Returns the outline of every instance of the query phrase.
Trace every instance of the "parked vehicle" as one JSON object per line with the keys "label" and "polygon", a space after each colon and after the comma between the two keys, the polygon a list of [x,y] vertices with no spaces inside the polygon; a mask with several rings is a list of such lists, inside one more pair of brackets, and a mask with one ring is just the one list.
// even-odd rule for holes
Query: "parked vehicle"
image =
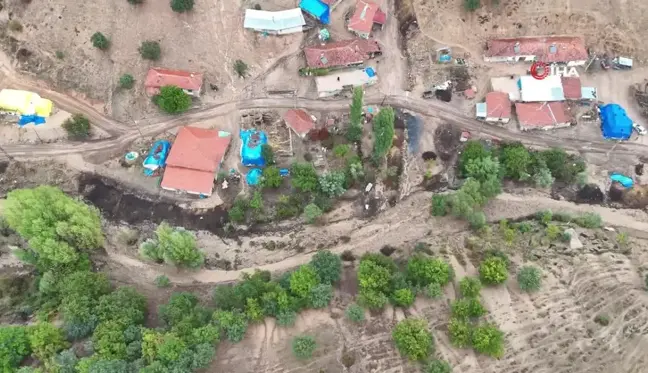
{"label": "parked vehicle", "polygon": [[644,135],[648,134],[648,132],[645,127],[637,123],[633,123],[633,128],[638,134],[643,136]]}
{"label": "parked vehicle", "polygon": [[633,65],[633,61],[631,58],[621,57],[617,57],[613,59],[613,67],[618,70],[621,69],[631,69]]}

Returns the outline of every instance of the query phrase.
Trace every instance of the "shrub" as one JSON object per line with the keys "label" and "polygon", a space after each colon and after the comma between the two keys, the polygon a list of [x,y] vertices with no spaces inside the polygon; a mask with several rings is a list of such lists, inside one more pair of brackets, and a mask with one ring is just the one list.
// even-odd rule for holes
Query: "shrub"
{"label": "shrub", "polygon": [[494,324],[485,324],[477,327],[473,331],[471,340],[473,348],[478,352],[492,357],[499,358],[503,356],[504,352],[504,333],[498,329]]}
{"label": "shrub", "polygon": [[333,287],[329,284],[320,284],[312,288],[309,298],[309,304],[314,308],[323,308],[328,306],[333,296]]}
{"label": "shrub", "polygon": [[585,164],[582,159],[575,156],[568,155],[564,150],[558,148],[554,148],[549,150],[543,151],[540,154],[541,159],[545,162],[552,175],[559,181],[568,182],[573,182],[575,179],[578,173],[585,171]]}
{"label": "shrub", "polygon": [[173,228],[164,222],[157,227],[155,240],[148,240],[140,246],[140,254],[146,258],[158,262],[162,262],[180,267],[197,268],[201,267],[204,262],[204,254],[197,248],[195,236],[192,233],[181,228]]}
{"label": "shrub", "polygon": [[471,341],[471,328],[469,323],[463,319],[451,318],[448,327],[449,337],[451,342],[455,347],[460,348],[464,348],[470,345]]}
{"label": "shrub", "polygon": [[436,194],[432,196],[431,211],[432,216],[443,216],[447,215],[448,209],[448,196],[440,194]]}
{"label": "shrub", "polygon": [[362,290],[359,294],[358,298],[358,302],[364,306],[370,309],[375,310],[383,309],[388,302],[388,297],[383,293],[378,291],[372,290]]}
{"label": "shrub", "polygon": [[359,323],[365,321],[365,314],[364,309],[360,306],[354,303],[351,303],[346,309],[345,314],[347,318],[351,321],[355,323]]}
{"label": "shrub", "polygon": [[475,277],[464,277],[459,283],[460,292],[462,296],[470,298],[477,297],[479,296],[481,288],[481,283],[479,279]]}
{"label": "shrub", "polygon": [[315,223],[319,217],[321,217],[323,213],[321,209],[315,204],[313,203],[309,203],[304,209],[304,217],[306,221],[310,224]]}
{"label": "shrub", "polygon": [[120,287],[115,291],[101,297],[100,296],[96,311],[100,321],[105,321],[116,320],[126,325],[137,324],[143,324],[146,310],[146,298],[131,287]]}
{"label": "shrub", "polygon": [[313,257],[310,264],[312,265],[319,277],[321,282],[325,284],[334,284],[340,280],[342,269],[342,262],[340,256],[337,255],[327,250],[323,250],[317,252]]}
{"label": "shrub", "polygon": [[109,360],[122,360],[127,358],[127,346],[124,334],[124,325],[116,321],[107,321],[99,324],[92,336],[93,346],[96,354],[102,358]]}
{"label": "shrub", "polygon": [[244,61],[240,60],[236,60],[233,66],[233,68],[237,75],[241,78],[245,78],[248,74],[249,67]]}
{"label": "shrub", "polygon": [[560,235],[562,233],[561,228],[554,224],[550,224],[546,227],[545,232],[548,238],[552,241],[557,239]]}
{"label": "shrub", "polygon": [[452,367],[447,362],[443,360],[435,359],[430,362],[424,367],[423,372],[424,373],[452,373]]}
{"label": "shrub", "polygon": [[302,359],[306,359],[311,358],[317,346],[315,339],[312,336],[299,336],[294,338],[292,342],[292,349],[293,353],[297,358]]}
{"label": "shrub", "polygon": [[474,11],[479,8],[480,8],[481,4],[480,0],[464,0],[464,6],[467,11]]}
{"label": "shrub", "polygon": [[181,13],[189,11],[193,9],[194,4],[194,0],[171,0],[171,9],[175,12]]}
{"label": "shrub", "polygon": [[533,292],[539,290],[541,286],[542,276],[541,271],[537,267],[533,266],[523,266],[518,273],[517,279],[520,289],[526,292]]}
{"label": "shrub", "polygon": [[237,198],[232,206],[228,212],[228,216],[231,221],[235,222],[240,223],[245,221],[246,213],[248,206],[248,200],[241,198]]}
{"label": "shrub", "polygon": [[341,172],[334,171],[323,174],[319,179],[319,184],[320,190],[330,198],[334,198],[342,195],[347,190],[344,188],[345,180],[345,175]]}
{"label": "shrub", "polygon": [[269,166],[265,168],[264,167],[262,175],[261,186],[265,188],[277,188],[281,186],[283,179],[281,175],[278,167],[274,166]]}
{"label": "shrub", "polygon": [[537,188],[548,188],[554,183],[555,179],[552,175],[550,170],[546,167],[541,167],[533,176],[533,181]]}
{"label": "shrub", "polygon": [[495,285],[503,283],[507,280],[508,276],[507,263],[500,257],[493,256],[486,259],[481,263],[479,268],[480,278],[483,283],[490,285]]}
{"label": "shrub", "polygon": [[486,217],[484,213],[480,211],[476,211],[476,212],[471,213],[467,218],[470,225],[472,229],[477,230],[478,230],[486,226],[487,221]]}
{"label": "shrub", "polygon": [[190,108],[192,104],[192,100],[190,96],[184,92],[181,88],[174,86],[162,86],[160,92],[156,97],[156,103],[159,108],[165,112],[171,114],[175,114],[184,112]]}
{"label": "shrub", "polygon": [[424,320],[420,319],[408,318],[398,323],[392,333],[392,337],[399,352],[411,360],[425,360],[430,354],[434,352],[434,341],[431,333],[429,332],[427,324]]}
{"label": "shrub", "polygon": [[375,161],[382,159],[388,152],[391,149],[395,132],[394,131],[394,125],[395,115],[394,110],[390,107],[385,107],[380,109],[379,113],[373,118],[372,125],[374,136],[374,147],[372,156]]}
{"label": "shrub", "polygon": [[414,303],[415,297],[412,291],[406,288],[402,288],[394,291],[392,295],[392,299],[395,305],[406,308],[410,306]]}
{"label": "shrub", "polygon": [[382,266],[371,260],[362,259],[360,263],[358,271],[358,281],[361,292],[364,290],[370,290],[385,293],[390,290],[390,282],[392,273],[389,269]]}
{"label": "shrub", "polygon": [[169,278],[165,275],[159,275],[161,276],[157,276],[154,281],[155,285],[159,288],[166,288],[170,286],[171,284],[171,282]]}
{"label": "shrub", "polygon": [[426,294],[429,298],[436,299],[441,297],[443,293],[443,291],[441,285],[437,283],[431,283],[425,288],[426,290]]}
{"label": "shrub", "polygon": [[143,0],[127,0],[129,4],[136,5],[141,4],[145,1]]}
{"label": "shrub", "polygon": [[21,326],[3,326],[0,327],[0,371],[5,372],[13,372],[24,358],[31,354],[30,342],[28,336],[28,328]]}
{"label": "shrub", "polygon": [[479,182],[483,182],[489,179],[497,178],[500,172],[500,168],[499,161],[489,156],[487,157],[477,158],[468,160],[468,161],[464,168],[466,173],[465,176],[469,178],[473,178]]}
{"label": "shrub", "polygon": [[288,327],[293,326],[296,320],[297,315],[295,311],[289,310],[281,310],[277,315],[277,323],[278,325]]}
{"label": "shrub", "polygon": [[28,335],[30,346],[34,356],[42,361],[50,360],[54,355],[68,346],[62,331],[52,324],[48,323],[40,323],[36,325],[29,327]]}
{"label": "shrub", "polygon": [[108,39],[105,35],[100,32],[95,32],[91,37],[91,41],[94,47],[99,49],[101,50],[105,50],[109,48],[110,44],[109,40]]}
{"label": "shrub", "polygon": [[432,258],[428,258],[418,254],[408,260],[406,271],[408,280],[413,284],[423,287],[433,283],[444,285],[448,283],[450,279],[450,267],[446,262],[441,259]]}
{"label": "shrub", "polygon": [[143,41],[138,49],[139,52],[142,58],[155,61],[159,59],[161,54],[161,49],[160,44],[156,41]]}
{"label": "shrub", "polygon": [[123,89],[131,89],[134,85],[135,80],[133,76],[130,74],[123,74],[119,79],[119,86]]}
{"label": "shrub", "polygon": [[223,329],[227,337],[230,342],[238,342],[242,340],[247,330],[248,323],[244,315],[238,312],[218,310],[214,312],[213,317],[219,327]]}
{"label": "shrub", "polygon": [[261,155],[264,160],[265,160],[266,164],[267,165],[271,165],[275,164],[275,156],[274,151],[271,145],[267,144],[262,144],[261,151]]}
{"label": "shrub", "polygon": [[599,214],[589,212],[575,218],[574,222],[578,225],[584,228],[594,229],[602,227],[602,219]]}
{"label": "shrub", "polygon": [[349,154],[350,150],[351,150],[349,145],[347,144],[339,144],[334,146],[333,151],[334,155],[339,158],[344,158]]}
{"label": "shrub", "polygon": [[320,280],[317,273],[312,265],[303,265],[300,267],[290,275],[290,288],[291,292],[297,296],[305,299],[308,298],[313,288],[319,284]]}
{"label": "shrub", "polygon": [[88,118],[81,114],[74,114],[73,116],[65,120],[62,126],[67,133],[70,138],[79,140],[87,138],[90,134],[90,130],[91,126]]}
{"label": "shrub", "polygon": [[459,161],[459,168],[461,172],[462,176],[467,177],[468,173],[466,169],[468,163],[472,160],[483,158],[491,157],[491,152],[479,141],[475,140],[471,140],[466,142],[464,147],[461,153]]}
{"label": "shrub", "polygon": [[510,144],[502,146],[499,158],[503,167],[504,175],[507,178],[515,180],[526,180],[529,176],[529,170],[532,164],[533,160],[529,151],[520,143]]}
{"label": "shrub", "polygon": [[312,163],[294,163],[291,168],[291,172],[292,184],[297,190],[304,192],[313,192],[317,190],[318,184],[318,177],[315,169]]}

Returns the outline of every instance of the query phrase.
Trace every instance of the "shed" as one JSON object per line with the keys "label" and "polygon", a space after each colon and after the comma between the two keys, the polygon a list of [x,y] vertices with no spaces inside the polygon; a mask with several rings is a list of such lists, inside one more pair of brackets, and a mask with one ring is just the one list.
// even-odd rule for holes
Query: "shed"
{"label": "shed", "polygon": [[296,135],[303,139],[304,139],[315,126],[316,124],[312,117],[305,111],[301,109],[290,109],[285,113],[283,117],[286,124]]}
{"label": "shed", "polygon": [[564,101],[565,99],[561,77],[556,75],[552,75],[548,76],[544,79],[539,80],[529,75],[520,76],[519,84],[521,95],[521,101],[526,102],[541,102]]}
{"label": "shed", "polygon": [[318,20],[323,24],[330,24],[330,10],[329,5],[318,0],[301,0],[300,5],[299,5],[302,10],[307,13],[314,17]]}
{"label": "shed", "polygon": [[303,27],[306,23],[301,9],[297,8],[293,9],[273,12],[251,9],[246,9],[244,23],[244,28],[271,34],[289,34],[303,31]]}
{"label": "shed", "polygon": [[481,119],[486,119],[487,113],[487,108],[486,103],[477,103],[476,106],[476,118]]}
{"label": "shed", "polygon": [[632,133],[633,128],[632,126],[633,122],[627,115],[626,111],[618,104],[609,104],[604,106],[600,106],[601,127],[604,138],[608,139],[625,140],[629,139]]}
{"label": "shed", "polygon": [[597,92],[596,88],[592,87],[581,87],[581,100],[593,101],[597,100]]}
{"label": "shed", "polygon": [[485,120],[488,122],[496,123],[500,123],[504,124],[509,122],[511,115],[511,101],[506,93],[498,92],[489,92],[486,96],[486,104],[487,114]]}

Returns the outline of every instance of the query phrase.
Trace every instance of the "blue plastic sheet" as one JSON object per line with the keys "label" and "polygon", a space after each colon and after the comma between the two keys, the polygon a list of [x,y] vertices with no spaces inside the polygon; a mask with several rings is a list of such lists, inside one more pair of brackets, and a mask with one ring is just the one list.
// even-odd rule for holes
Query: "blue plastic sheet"
{"label": "blue plastic sheet", "polygon": [[369,77],[374,77],[376,76],[375,72],[372,67],[368,67],[364,69],[364,70]]}
{"label": "blue plastic sheet", "polygon": [[307,13],[318,19],[321,23],[326,24],[330,24],[330,10],[328,5],[318,0],[302,0],[300,3],[300,8]]}
{"label": "blue plastic sheet", "polygon": [[168,156],[171,145],[169,141],[165,140],[157,140],[153,145],[148,155],[143,162],[144,174],[148,176],[152,176],[158,169],[164,167]]}
{"label": "blue plastic sheet", "polygon": [[242,142],[240,155],[242,164],[249,167],[264,167],[266,163],[262,155],[262,146],[268,143],[267,136],[264,132],[251,129],[253,130],[240,130],[240,135]]}
{"label": "blue plastic sheet", "polygon": [[613,181],[619,182],[622,186],[626,188],[630,188],[634,185],[634,181],[630,177],[620,174],[615,173],[611,175],[610,174],[610,179]]}
{"label": "blue plastic sheet", "polygon": [[280,172],[280,176],[285,177],[289,176],[290,172],[289,173],[289,169],[287,169],[283,168],[285,169],[280,169],[279,172]]}
{"label": "blue plastic sheet", "polygon": [[608,139],[625,140],[629,139],[632,133],[632,120],[627,115],[625,110],[617,104],[609,104],[600,107],[601,127],[604,138]]}
{"label": "blue plastic sheet", "polygon": [[19,120],[18,124],[21,128],[28,124],[32,123],[35,125],[40,125],[46,123],[46,118],[35,115],[22,115]]}
{"label": "blue plastic sheet", "polygon": [[251,170],[250,170],[246,176],[246,181],[248,185],[255,186],[259,184],[261,180],[262,174],[262,173],[261,169],[255,168]]}

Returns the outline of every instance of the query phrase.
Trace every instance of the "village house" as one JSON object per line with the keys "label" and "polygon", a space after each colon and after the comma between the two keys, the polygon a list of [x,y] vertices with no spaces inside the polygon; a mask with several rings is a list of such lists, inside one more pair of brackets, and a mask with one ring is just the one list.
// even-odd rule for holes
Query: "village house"
{"label": "village house", "polygon": [[386,22],[386,13],[383,12],[377,4],[369,1],[361,0],[357,0],[355,11],[348,24],[348,30],[355,33],[360,37],[367,39],[371,34],[374,24],[380,25],[381,28]]}
{"label": "village house", "polygon": [[527,62],[540,61],[548,64],[557,63],[563,63],[569,66],[580,66],[585,65],[589,58],[583,39],[579,37],[569,36],[544,36],[542,37],[529,37],[496,39],[492,39],[487,42],[484,58],[485,62],[517,62],[522,61]]}
{"label": "village house", "polygon": [[301,109],[290,109],[284,114],[283,118],[285,123],[289,129],[293,131],[296,135],[302,139],[305,139],[308,134],[315,128],[316,124],[314,119],[305,111]]}
{"label": "village house", "polygon": [[521,100],[520,88],[518,84],[519,80],[519,76],[511,75],[512,76],[498,77],[491,77],[491,87],[492,91],[497,92],[502,92],[508,94],[509,98],[513,103]]}
{"label": "village house", "polygon": [[511,117],[511,102],[507,93],[499,92],[489,92],[486,96],[485,102],[477,104],[477,117],[489,123],[505,124],[509,122]]}
{"label": "village house", "polygon": [[571,120],[567,110],[563,102],[535,102],[533,103],[516,103],[515,107],[520,129],[524,131],[539,129],[546,130],[570,126]]}
{"label": "village house", "polygon": [[313,46],[304,48],[307,65],[310,68],[325,68],[329,69],[350,67],[362,65],[365,61],[381,54],[381,50],[377,41],[364,39],[352,39]]}
{"label": "village house", "polygon": [[556,75],[552,75],[540,80],[528,75],[520,76],[519,83],[522,102],[541,102],[564,101],[565,99],[563,88],[562,78]]}
{"label": "village house", "polygon": [[193,97],[199,97],[202,90],[203,80],[203,74],[201,73],[192,72],[159,68],[151,68],[148,73],[145,82],[145,89],[147,94],[152,96],[158,94],[161,88],[165,86],[175,86],[184,90],[184,92]]}
{"label": "village house", "polygon": [[210,196],[219,170],[231,142],[231,134],[227,132],[186,126],[179,130],[166,161],[166,166],[160,187],[166,190],[183,192],[198,195]]}
{"label": "village house", "polygon": [[324,76],[315,77],[319,98],[333,96],[347,90],[349,91],[356,87],[374,85],[378,79],[373,69],[369,67],[364,69],[357,69],[352,71],[342,72],[338,72]]}
{"label": "village house", "polygon": [[251,9],[246,9],[244,21],[244,28],[267,34],[280,35],[302,32],[306,23],[301,8],[289,9],[291,10],[275,11],[275,12]]}

